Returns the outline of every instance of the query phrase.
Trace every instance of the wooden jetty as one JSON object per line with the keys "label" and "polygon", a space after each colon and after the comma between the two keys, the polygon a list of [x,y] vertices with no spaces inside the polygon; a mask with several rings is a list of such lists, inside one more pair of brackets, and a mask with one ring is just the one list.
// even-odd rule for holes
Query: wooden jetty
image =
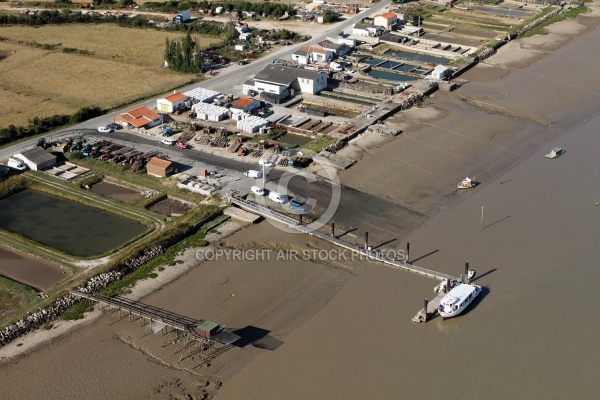
{"label": "wooden jetty", "polygon": [[[97,294],[85,293],[78,291],[72,291],[73,295],[101,304],[103,309],[108,306],[109,310],[114,309],[119,311],[120,315],[124,312],[132,320],[133,316],[138,316],[142,325],[145,320],[149,322],[148,326],[157,331],[176,332],[178,337],[181,336],[194,341],[209,345],[216,343],[223,345],[230,345],[241,337],[223,329],[220,325],[204,320],[197,320],[171,312],[156,307],[131,300],[121,297],[109,297]],[[211,328],[210,330],[204,329],[208,324]]]}
{"label": "wooden jetty", "polygon": [[318,237],[328,242],[360,254],[372,260],[380,262],[392,268],[405,270],[443,281],[458,280],[459,278],[446,274],[414,265],[409,263],[404,260],[400,260],[384,256],[375,251],[369,251],[367,246],[363,249],[357,249],[355,243],[347,242],[336,237],[320,231],[313,230],[302,224],[302,218],[297,220],[281,213],[275,211],[267,207],[245,199],[232,195],[228,195],[228,201],[248,211],[261,215],[265,217],[282,223],[297,231]]}

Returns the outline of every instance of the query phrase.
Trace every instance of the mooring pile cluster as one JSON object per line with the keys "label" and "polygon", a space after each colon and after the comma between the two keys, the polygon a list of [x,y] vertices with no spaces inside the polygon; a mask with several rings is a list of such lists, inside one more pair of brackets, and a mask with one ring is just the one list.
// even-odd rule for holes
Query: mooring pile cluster
{"label": "mooring pile cluster", "polygon": [[129,270],[135,270],[137,269],[151,260],[161,255],[165,252],[164,248],[161,246],[154,246],[143,253],[142,255],[129,259],[125,264]]}
{"label": "mooring pile cluster", "polygon": [[[65,311],[80,301],[81,298],[70,293],[62,298],[54,300],[50,306],[39,310],[12,324],[0,331],[0,347],[23,335],[32,330],[40,327],[59,316]],[[109,284],[121,278],[122,272],[112,272],[103,273],[91,278],[86,282],[85,286],[79,287],[76,290],[83,293],[93,293],[105,287]]]}

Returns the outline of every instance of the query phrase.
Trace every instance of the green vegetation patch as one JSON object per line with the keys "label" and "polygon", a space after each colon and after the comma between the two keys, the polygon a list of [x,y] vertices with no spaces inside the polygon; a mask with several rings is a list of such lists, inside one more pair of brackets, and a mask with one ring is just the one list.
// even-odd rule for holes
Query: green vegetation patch
{"label": "green vegetation patch", "polygon": [[15,310],[17,310],[38,298],[37,291],[25,285],[16,282],[2,276],[0,276],[0,317],[5,315],[9,316]]}
{"label": "green vegetation patch", "polygon": [[335,142],[335,139],[329,136],[320,136],[315,139],[301,147],[301,151],[307,156],[313,155],[314,153],[318,153],[325,149],[326,147]]}
{"label": "green vegetation patch", "polygon": [[577,8],[573,8],[567,11],[558,14],[544,22],[522,35],[523,38],[528,37],[539,34],[544,35],[548,33],[544,28],[550,25],[570,18],[573,18],[580,14],[584,14],[590,11],[587,6],[582,6]]}

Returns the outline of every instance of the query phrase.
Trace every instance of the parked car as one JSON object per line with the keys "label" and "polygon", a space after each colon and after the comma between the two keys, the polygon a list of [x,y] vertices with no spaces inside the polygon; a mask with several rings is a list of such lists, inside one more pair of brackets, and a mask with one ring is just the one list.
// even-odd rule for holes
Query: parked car
{"label": "parked car", "polygon": [[278,203],[285,203],[287,199],[287,196],[284,195],[277,192],[270,192],[268,197],[271,200]]}
{"label": "parked car", "polygon": [[98,128],[98,132],[103,133],[110,133],[114,131],[116,129],[111,128],[108,126],[102,126]]}
{"label": "parked car", "polygon": [[290,208],[296,211],[301,212],[306,212],[306,208],[305,204],[295,199],[294,199],[289,202],[289,204]]}
{"label": "parked car", "polygon": [[252,186],[251,188],[251,192],[256,195],[259,196],[264,196],[267,194],[267,190],[258,186]]}
{"label": "parked car", "polygon": [[266,167],[273,167],[276,165],[273,162],[267,159],[260,159],[259,161],[259,165]]}
{"label": "parked car", "polygon": [[19,171],[24,171],[28,168],[27,167],[22,161],[16,159],[10,158],[8,160],[7,166],[11,169]]}
{"label": "parked car", "polygon": [[106,126],[106,128],[116,130],[121,129],[121,125],[120,125],[116,123],[111,123]]}
{"label": "parked car", "polygon": [[244,176],[252,178],[262,178],[262,172],[255,170],[250,170],[245,172],[244,171]]}
{"label": "parked car", "polygon": [[161,143],[171,146],[175,145],[175,141],[171,139],[166,138],[162,140]]}
{"label": "parked car", "polygon": [[188,144],[184,142],[180,141],[178,141],[177,140],[176,145],[179,147],[183,149],[187,149],[188,148]]}

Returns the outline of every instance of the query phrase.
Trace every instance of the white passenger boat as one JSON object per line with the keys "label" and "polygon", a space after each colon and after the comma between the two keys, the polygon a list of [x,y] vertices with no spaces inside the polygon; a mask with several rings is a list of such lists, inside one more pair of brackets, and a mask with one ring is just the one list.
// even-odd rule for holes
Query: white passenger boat
{"label": "white passenger boat", "polygon": [[458,189],[467,189],[475,187],[477,183],[476,182],[475,180],[468,177],[467,177],[461,181],[458,185]]}
{"label": "white passenger boat", "polygon": [[545,157],[550,159],[554,159],[561,155],[565,152],[565,150],[559,147],[556,147],[549,153],[545,155]]}
{"label": "white passenger boat", "polygon": [[481,293],[481,286],[471,284],[457,283],[441,301],[439,306],[438,311],[443,318],[448,318],[456,316],[463,312],[466,308],[473,300],[476,297]]}

